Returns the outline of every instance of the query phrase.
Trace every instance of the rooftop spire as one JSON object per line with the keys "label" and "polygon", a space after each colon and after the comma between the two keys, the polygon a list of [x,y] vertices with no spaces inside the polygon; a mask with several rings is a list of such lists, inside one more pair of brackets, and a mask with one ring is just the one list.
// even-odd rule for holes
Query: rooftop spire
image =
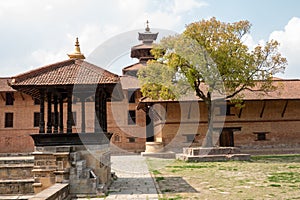
{"label": "rooftop spire", "polygon": [[150,32],[149,23],[148,19],[146,22],[146,25],[147,23],[145,30],[146,32]]}
{"label": "rooftop spire", "polygon": [[80,49],[79,40],[78,42],[78,37],[76,37],[75,48],[74,52],[70,54],[68,54],[69,58],[72,59],[85,59],[85,56],[81,53]]}
{"label": "rooftop spire", "polygon": [[158,33],[154,33],[150,32],[149,23],[148,19],[146,22],[146,26],[145,31],[144,33],[137,33],[139,34],[138,39],[142,41],[145,45],[146,43],[148,44],[152,44],[155,39],[156,41]]}

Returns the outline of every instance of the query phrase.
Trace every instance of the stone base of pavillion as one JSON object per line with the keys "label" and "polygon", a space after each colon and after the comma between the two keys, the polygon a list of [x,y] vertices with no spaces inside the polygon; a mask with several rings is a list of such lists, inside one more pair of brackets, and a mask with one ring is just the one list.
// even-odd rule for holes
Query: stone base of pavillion
{"label": "stone base of pavillion", "polygon": [[145,152],[143,152],[140,154],[144,157],[152,157],[159,158],[172,159],[176,157],[176,154],[174,152],[166,150],[162,142],[146,142],[146,147]]}
{"label": "stone base of pavillion", "polygon": [[34,192],[38,193],[56,184],[63,183],[67,183],[69,186],[69,197],[84,196],[92,196],[103,195],[106,191],[111,181],[110,153],[109,146],[110,135],[105,133],[92,133],[74,134],[37,134],[31,135],[35,142],[34,161],[34,169],[32,170],[35,182],[33,183]]}
{"label": "stone base of pavillion", "polygon": [[177,159],[182,160],[189,162],[208,162],[227,161],[233,160],[242,161],[249,161],[250,159],[250,154],[242,154],[239,148],[235,147],[213,147],[209,148],[199,147],[191,147],[187,148],[183,148],[183,153],[181,154],[177,154],[176,157]]}

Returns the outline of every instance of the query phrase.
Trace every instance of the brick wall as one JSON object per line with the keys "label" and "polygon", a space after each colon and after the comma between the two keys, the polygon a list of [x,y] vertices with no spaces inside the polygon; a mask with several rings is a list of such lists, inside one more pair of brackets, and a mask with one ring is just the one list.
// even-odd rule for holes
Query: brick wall
{"label": "brick wall", "polygon": [[[275,148],[283,150],[290,148],[300,148],[300,100],[289,100],[287,104],[285,100],[269,100],[267,101],[246,101],[244,108],[240,109],[235,107],[231,108],[232,115],[227,117],[221,115],[216,117],[215,127],[222,127],[222,117],[224,120],[224,127],[241,127],[241,131],[234,132],[234,145],[246,150]],[[155,125],[156,141],[162,141],[167,146],[179,146],[179,147],[191,144],[191,142],[187,142],[187,134],[198,133],[196,141],[199,144],[192,144],[194,145],[201,145],[207,130],[207,109],[202,101],[199,105],[187,102],[177,103],[173,102],[168,104],[164,103],[160,103],[160,109],[164,109],[167,113],[163,118],[163,120],[156,120]],[[265,133],[265,140],[259,140],[258,138],[258,133]],[[218,145],[219,136],[215,136],[215,143]],[[220,108],[215,108],[216,116],[220,112]],[[200,116],[200,122],[196,119]],[[162,113],[162,111],[158,111],[158,113]]]}

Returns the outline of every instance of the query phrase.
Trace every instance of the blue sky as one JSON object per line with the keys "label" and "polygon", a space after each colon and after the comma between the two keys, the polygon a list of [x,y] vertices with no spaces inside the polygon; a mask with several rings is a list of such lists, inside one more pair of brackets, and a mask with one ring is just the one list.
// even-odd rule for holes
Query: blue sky
{"label": "blue sky", "polygon": [[[300,78],[300,26],[300,1],[294,0],[253,0],[249,1],[243,0],[114,0],[110,1],[102,0],[25,0],[0,0],[0,77],[11,76],[51,63],[67,59],[66,54],[73,51],[75,37],[79,37],[82,51],[87,57],[96,49],[111,39],[117,40],[117,35],[145,27],[145,21],[149,19],[151,28],[171,30],[177,32],[182,32],[186,24],[216,16],[220,21],[232,22],[242,20],[249,20],[252,24],[251,33],[244,41],[250,48],[271,38],[278,40],[281,44],[280,51],[287,57],[289,64],[285,73],[277,76],[287,78]],[[120,75],[122,66],[136,61],[127,57],[124,63],[116,63],[111,69]],[[139,44],[138,40],[132,42]]]}

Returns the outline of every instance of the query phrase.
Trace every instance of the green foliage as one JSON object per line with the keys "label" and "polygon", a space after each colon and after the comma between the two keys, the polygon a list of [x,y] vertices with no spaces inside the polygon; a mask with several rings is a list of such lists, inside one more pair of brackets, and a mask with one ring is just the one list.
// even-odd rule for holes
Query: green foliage
{"label": "green foliage", "polygon": [[183,79],[176,80],[178,75],[174,69],[167,66],[159,62],[155,61],[149,61],[146,68],[140,69],[138,72],[138,77],[142,86],[141,89],[143,96],[149,97],[155,100],[173,100],[178,98],[181,94],[186,93],[181,90],[184,90],[184,83]]}
{"label": "green foliage", "polygon": [[150,62],[147,67],[138,72],[138,76],[142,86],[141,90],[144,96],[150,97],[155,100],[164,99],[177,99],[188,92],[193,91],[201,99],[205,101],[208,107],[208,131],[206,139],[205,146],[212,147],[212,125],[214,114],[213,110],[215,100],[222,100],[229,99],[233,102],[237,103],[238,107],[242,108],[243,91],[247,90],[252,92],[259,91],[265,93],[272,91],[277,88],[272,83],[274,74],[284,72],[287,61],[278,51],[279,42],[273,40],[268,42],[263,46],[258,45],[253,51],[250,51],[247,46],[243,44],[243,37],[249,33],[251,25],[248,21],[241,21],[233,23],[220,22],[214,18],[189,24],[183,33],[174,36],[170,36],[162,39],[159,44],[154,47],[151,52],[157,61]]}
{"label": "green foliage", "polygon": [[[146,83],[156,83],[148,86],[147,94],[154,99],[158,99],[159,89],[164,90],[163,94],[175,90],[170,86],[176,84],[181,81],[185,83],[181,85],[187,85],[196,92],[197,96],[205,101],[211,101],[213,91],[220,96],[216,97],[225,99],[232,98],[240,99],[244,96],[238,95],[242,90],[260,91],[267,92],[275,89],[272,83],[273,75],[279,72],[283,72],[287,63],[286,59],[282,57],[278,50],[279,43],[275,41],[268,42],[263,46],[258,46],[251,52],[242,42],[243,37],[249,33],[251,25],[248,21],[241,21],[233,23],[221,22],[212,17],[210,20],[204,20],[190,24],[187,26],[185,31],[181,34],[164,38],[160,42],[151,52],[157,60],[154,66],[153,63],[143,70],[139,77],[143,85]],[[175,98],[183,94],[182,91],[189,91],[185,89],[180,92],[173,92],[171,97]],[[167,88],[158,87],[159,84],[163,84]],[[264,80],[258,84],[257,80]],[[148,90],[155,90],[151,94]],[[165,98],[170,98],[167,94]]]}

